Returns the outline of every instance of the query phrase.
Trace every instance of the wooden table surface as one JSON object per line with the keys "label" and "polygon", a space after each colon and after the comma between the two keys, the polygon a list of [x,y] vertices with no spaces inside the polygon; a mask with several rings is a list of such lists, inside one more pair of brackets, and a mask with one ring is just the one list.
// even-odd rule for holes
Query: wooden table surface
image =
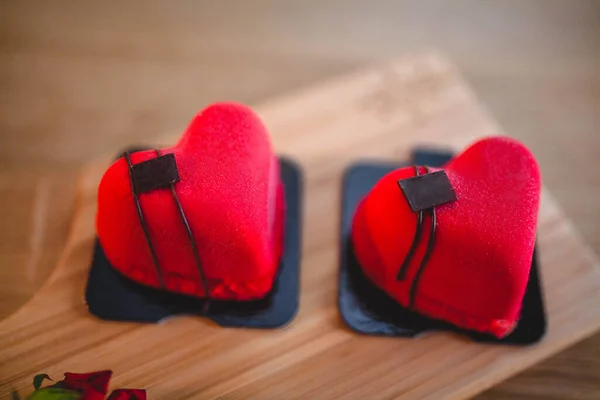
{"label": "wooden table surface", "polygon": [[[218,99],[231,99],[254,104],[272,95],[410,51],[434,46],[448,53],[502,127],[531,147],[538,157],[546,184],[593,249],[600,253],[600,170],[596,159],[600,146],[600,3],[591,1],[447,2],[442,0],[415,3],[394,1],[354,2],[259,1],[179,2],[17,2],[0,4],[0,133],[0,203],[5,214],[0,222],[0,316],[6,316],[26,301],[49,273],[63,244],[73,199],[74,179],[79,165],[129,143],[143,141],[183,125],[201,106]],[[600,334],[483,394],[481,398],[503,398],[509,396],[552,398],[600,398]]]}

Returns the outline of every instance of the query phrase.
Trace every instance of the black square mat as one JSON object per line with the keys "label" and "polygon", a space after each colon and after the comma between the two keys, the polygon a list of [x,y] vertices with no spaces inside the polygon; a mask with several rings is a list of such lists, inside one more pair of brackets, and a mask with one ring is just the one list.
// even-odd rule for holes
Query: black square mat
{"label": "black square mat", "polygon": [[224,327],[275,328],[285,325],[294,318],[298,308],[299,298],[299,281],[301,246],[301,216],[302,180],[300,168],[290,160],[280,159],[281,177],[284,187],[286,204],[284,252],[273,289],[266,297],[260,300],[243,302],[211,300],[207,313],[202,312],[205,300],[197,298],[159,290],[141,285],[123,276],[110,265],[98,240],[96,242],[85,297],[90,312],[101,319],[110,320],[155,323],[169,317],[180,315],[199,315],[210,319]]}
{"label": "black square mat", "polygon": [[[342,318],[349,327],[359,333],[414,338],[438,331],[451,331],[467,336],[476,341],[483,342],[519,345],[526,345],[538,342],[546,332],[546,317],[543,300],[537,257],[537,246],[534,252],[529,280],[523,302],[520,320],[514,331],[503,339],[498,339],[491,335],[460,329],[448,323],[422,316],[403,307],[374,285],[370,281],[364,274],[354,254],[350,238],[352,221],[357,207],[361,200],[384,175],[404,165],[396,163],[389,163],[375,161],[355,164],[346,171],[343,184],[342,194],[339,290],[339,307]],[[411,164],[441,166],[453,157],[451,153],[425,149],[414,150]]]}

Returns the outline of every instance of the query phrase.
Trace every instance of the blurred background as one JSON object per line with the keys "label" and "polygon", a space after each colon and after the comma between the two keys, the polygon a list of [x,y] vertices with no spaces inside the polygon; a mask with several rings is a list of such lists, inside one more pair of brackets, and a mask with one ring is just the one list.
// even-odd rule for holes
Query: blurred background
{"label": "blurred background", "polygon": [[[545,182],[596,253],[600,250],[600,2],[594,1],[312,1],[133,1],[4,1],[0,3],[0,201],[0,319],[21,305],[48,275],[64,242],[78,167],[93,158],[110,154],[124,145],[141,142],[184,127],[195,112],[214,100],[236,100],[252,105],[277,94],[408,53],[435,48],[447,54],[506,132],[520,139],[534,151],[542,167]],[[481,398],[600,398],[600,334],[485,393]]]}

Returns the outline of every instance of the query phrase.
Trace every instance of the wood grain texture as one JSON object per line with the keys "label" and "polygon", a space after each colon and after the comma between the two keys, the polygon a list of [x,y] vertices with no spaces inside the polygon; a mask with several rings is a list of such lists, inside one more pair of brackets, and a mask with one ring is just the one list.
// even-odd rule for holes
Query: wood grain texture
{"label": "wood grain texture", "polygon": [[0,285],[0,319],[4,318],[25,303],[46,279],[55,266],[66,239],[69,219],[73,212],[73,202],[75,187],[75,181],[78,171],[64,168],[45,170],[34,168],[0,172],[0,195],[4,212],[0,220]]}
{"label": "wood grain texture", "polygon": [[[39,181],[60,171],[75,172],[80,164],[131,143],[147,142],[175,126],[183,125],[202,106],[218,99],[234,99],[254,105],[271,96],[375,62],[423,48],[438,47],[451,57],[479,97],[501,124],[502,128],[528,145],[538,157],[546,185],[594,251],[600,254],[600,170],[597,156],[600,151],[600,4],[597,0],[521,0],[517,1],[443,0],[302,0],[270,1],[139,0],[119,1],[24,0],[0,2],[0,181],[7,183],[0,199],[0,275],[2,279],[0,313],[2,318],[17,309],[44,281],[63,246],[70,215],[68,203],[73,199],[72,186],[51,178],[47,198],[58,205],[44,224],[35,269],[30,269],[32,220],[36,202],[31,200]],[[481,398],[600,399],[600,333],[485,393]],[[17,181],[20,193],[11,193]]]}
{"label": "wood grain texture", "polygon": [[[436,53],[408,58],[321,84],[262,104],[258,109],[272,134],[276,150],[299,161],[305,169],[304,231],[301,305],[297,319],[285,329],[272,331],[224,329],[199,318],[180,317],[158,326],[103,322],[87,314],[82,295],[93,243],[96,188],[109,160],[88,166],[78,180],[75,212],[68,239],[57,266],[40,291],[24,307],[0,323],[0,394],[11,388],[26,388],[32,375],[42,371],[57,376],[64,370],[115,369],[114,385],[149,388],[150,398],[266,398],[459,398],[471,396],[592,334],[600,328],[600,264],[547,191],[543,192],[539,226],[540,266],[549,316],[549,330],[546,339],[537,346],[518,348],[477,344],[449,334],[438,334],[417,340],[395,339],[363,336],[350,332],[342,323],[336,309],[336,282],[338,255],[339,195],[343,168],[358,158],[369,157],[403,159],[414,144],[443,144],[459,149],[478,137],[498,133],[498,129],[450,65]],[[172,143],[182,130],[177,130],[156,144]]]}

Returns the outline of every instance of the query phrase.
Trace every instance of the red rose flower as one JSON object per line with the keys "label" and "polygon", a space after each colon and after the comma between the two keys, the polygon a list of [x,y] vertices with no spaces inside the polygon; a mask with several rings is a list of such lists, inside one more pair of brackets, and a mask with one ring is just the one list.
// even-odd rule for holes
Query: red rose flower
{"label": "red rose flower", "polygon": [[[64,379],[51,386],[45,387],[40,387],[45,379],[52,380],[47,374],[40,374],[34,377],[33,383],[35,391],[32,395],[41,395],[44,399],[57,398],[68,398],[64,395],[70,396],[69,399],[86,400],[104,400],[107,393],[109,384],[112,374],[113,373],[109,370],[80,374],[78,373],[64,373]],[[135,389],[117,389],[111,393],[107,400],[146,400],[146,394],[145,390]],[[14,393],[18,397],[18,394]]]}
{"label": "red rose flower", "polygon": [[81,392],[81,400],[103,400],[107,394],[109,382],[113,372],[109,370],[80,374],[76,373],[64,373],[64,379],[53,386],[70,390],[75,390]]}

